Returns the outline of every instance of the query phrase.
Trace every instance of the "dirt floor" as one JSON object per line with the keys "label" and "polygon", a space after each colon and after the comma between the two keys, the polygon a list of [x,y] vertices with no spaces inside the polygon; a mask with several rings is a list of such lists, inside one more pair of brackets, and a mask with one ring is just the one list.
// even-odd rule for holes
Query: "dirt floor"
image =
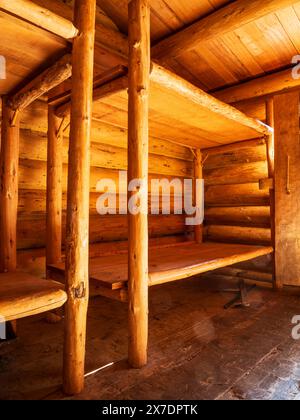
{"label": "dirt floor", "polygon": [[[211,280],[194,279],[150,289],[150,322],[149,365],[140,371],[129,369],[126,362],[127,350],[127,305],[100,298],[91,300],[88,321],[88,334],[86,370],[87,374],[85,392],[77,398],[84,399],[274,399],[300,399],[300,342],[292,338],[292,318],[300,313],[300,294],[276,293],[270,290],[256,289],[249,297],[250,307],[246,309],[232,309],[225,311],[222,306],[233,296],[220,291],[225,285]],[[61,386],[63,324],[49,325],[40,316],[18,322],[19,337],[16,341],[0,345],[0,399],[62,399]]]}

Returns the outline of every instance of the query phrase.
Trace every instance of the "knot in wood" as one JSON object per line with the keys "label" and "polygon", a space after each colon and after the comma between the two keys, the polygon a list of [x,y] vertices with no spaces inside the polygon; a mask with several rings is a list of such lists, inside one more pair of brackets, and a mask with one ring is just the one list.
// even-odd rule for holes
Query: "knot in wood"
{"label": "knot in wood", "polygon": [[73,289],[73,294],[75,299],[82,299],[86,297],[86,291],[85,286],[83,282],[81,282],[79,286],[79,287]]}

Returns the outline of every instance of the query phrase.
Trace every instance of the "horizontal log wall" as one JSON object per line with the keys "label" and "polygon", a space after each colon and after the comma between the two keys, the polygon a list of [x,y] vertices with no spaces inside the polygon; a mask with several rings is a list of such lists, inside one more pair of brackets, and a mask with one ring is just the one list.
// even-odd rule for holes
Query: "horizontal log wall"
{"label": "horizontal log wall", "polygon": [[[271,245],[270,190],[259,190],[259,180],[268,178],[268,170],[266,146],[263,141],[248,142],[249,147],[238,147],[221,149],[210,150],[205,159],[205,150],[203,153],[205,161],[204,168],[206,209],[205,216],[205,232],[207,240],[222,242],[262,245]],[[252,277],[263,280],[270,277],[272,270],[272,258],[268,256],[250,262],[239,264],[232,273]],[[213,274],[223,276],[225,271]]]}
{"label": "horizontal log wall", "polygon": [[[46,224],[46,169],[47,147],[47,105],[41,101],[35,101],[23,114],[21,123],[20,144],[20,167],[19,190],[18,233],[17,245],[19,250],[25,250],[45,248]],[[100,193],[96,191],[97,182],[104,177],[118,180],[118,170],[127,170],[127,131],[98,121],[93,121],[92,133],[91,158],[91,206],[90,235],[92,243],[107,241],[127,240],[127,217],[116,215],[101,216],[97,214],[96,203]],[[193,156],[189,149],[157,138],[150,138],[149,178],[169,179],[178,178],[191,178],[193,169]],[[152,238],[177,235],[183,235],[185,231],[184,216],[179,215],[171,216],[158,215],[149,217],[149,233]],[[63,152],[63,210],[66,206],[68,147],[68,128],[65,132]],[[63,217],[63,232],[65,224],[65,211]],[[68,121],[64,121],[64,127],[68,126]],[[119,189],[117,193],[125,193]]]}

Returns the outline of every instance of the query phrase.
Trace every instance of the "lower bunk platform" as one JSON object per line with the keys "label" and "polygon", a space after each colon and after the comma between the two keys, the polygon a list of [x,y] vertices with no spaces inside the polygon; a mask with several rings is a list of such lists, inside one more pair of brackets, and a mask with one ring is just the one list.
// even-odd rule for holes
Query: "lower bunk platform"
{"label": "lower bunk platform", "polygon": [[[254,259],[266,255],[273,253],[273,248],[266,246],[259,246],[205,242],[201,244],[197,244],[194,242],[179,243],[149,248],[149,287],[193,277],[204,273]],[[113,255],[91,258],[90,261],[90,296],[102,296],[125,302],[127,301],[128,272],[128,255],[125,251]],[[54,280],[64,282],[65,263],[47,266],[48,277]]]}

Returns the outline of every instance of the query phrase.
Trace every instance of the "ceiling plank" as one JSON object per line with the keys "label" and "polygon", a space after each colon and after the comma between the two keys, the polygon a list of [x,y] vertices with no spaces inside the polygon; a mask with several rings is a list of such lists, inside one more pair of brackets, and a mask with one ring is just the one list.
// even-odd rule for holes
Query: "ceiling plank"
{"label": "ceiling plank", "polygon": [[237,29],[243,25],[250,23],[262,17],[286,7],[293,5],[297,1],[293,0],[266,0],[263,2],[260,0],[253,0],[250,2],[247,0],[238,0],[191,25],[185,29],[171,36],[160,42],[152,48],[152,57],[164,62],[164,59],[170,57],[174,58],[178,57],[183,53],[196,47],[201,43],[215,38]]}

